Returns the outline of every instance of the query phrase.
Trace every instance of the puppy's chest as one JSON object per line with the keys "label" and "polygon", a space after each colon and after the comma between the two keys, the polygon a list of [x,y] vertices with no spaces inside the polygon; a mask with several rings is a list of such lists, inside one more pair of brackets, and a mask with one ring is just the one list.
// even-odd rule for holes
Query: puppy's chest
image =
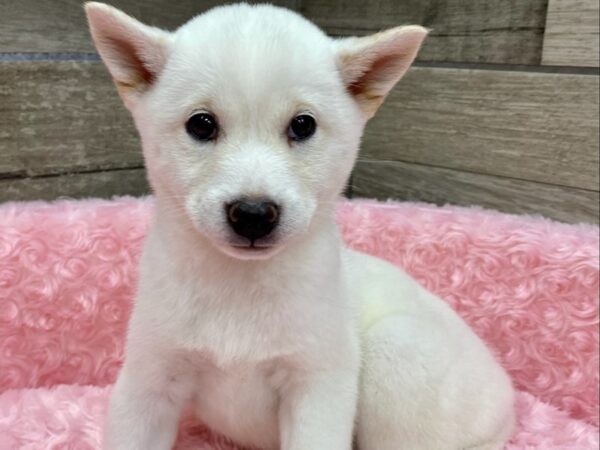
{"label": "puppy's chest", "polygon": [[242,362],[253,364],[296,353],[305,347],[307,333],[312,333],[307,325],[307,312],[301,313],[282,303],[290,299],[282,299],[280,303],[271,299],[222,298],[217,301],[207,300],[201,299],[178,304],[169,311],[169,323],[162,322],[166,332],[177,347],[192,351],[201,352],[209,357],[217,367],[225,367]]}
{"label": "puppy's chest", "polygon": [[253,366],[238,364],[223,368],[213,368],[203,371],[198,380],[197,385],[198,389],[193,396],[194,410],[198,419],[212,429],[229,437],[242,444],[264,448],[275,448],[278,436],[278,409],[277,378],[281,377],[275,364],[267,364],[260,366]]}

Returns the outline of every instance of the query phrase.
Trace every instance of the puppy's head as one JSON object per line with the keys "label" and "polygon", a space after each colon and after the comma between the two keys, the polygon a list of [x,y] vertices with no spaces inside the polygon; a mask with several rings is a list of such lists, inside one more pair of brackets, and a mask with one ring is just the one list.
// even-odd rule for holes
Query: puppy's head
{"label": "puppy's head", "polygon": [[410,66],[427,32],[419,26],[400,27],[362,38],[331,39],[311,23],[291,11],[267,5],[254,6],[242,5],[219,7],[195,18],[173,33],[147,26],[111,7],[98,3],[86,3],[86,11],[95,44],[136,124],[142,140],[148,175],[160,205],[177,212],[222,251],[237,258],[250,259],[268,257],[331,214],[333,202],[342,190],[354,163],[365,123],[375,112],[389,91]]}

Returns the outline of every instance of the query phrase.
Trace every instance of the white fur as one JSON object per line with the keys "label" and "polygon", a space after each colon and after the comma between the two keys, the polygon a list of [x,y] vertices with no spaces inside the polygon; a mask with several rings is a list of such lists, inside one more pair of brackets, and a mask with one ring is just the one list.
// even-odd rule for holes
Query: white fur
{"label": "white fur", "polygon": [[[413,60],[427,31],[419,27],[400,27],[371,37],[333,40],[298,15],[277,7],[239,5],[217,8],[199,16],[172,33],[148,27],[106,5],[90,2],[86,7],[94,40],[136,122],[142,141],[149,178],[156,194],[156,212],[143,252],[139,287],[128,334],[125,363],[112,395],[104,447],[108,450],[168,450],[173,444],[182,406],[192,400],[200,420],[242,445],[285,450],[351,450],[353,440],[360,450],[500,449],[512,429],[513,415],[511,382],[483,344],[446,304],[420,287],[414,280],[386,263],[344,248],[334,221],[333,206],[354,164],[364,125]],[[231,246],[240,240],[228,227],[223,205],[242,196],[267,196],[281,205],[281,222],[268,246],[258,251]],[[221,131],[216,141],[200,143],[186,134],[184,123],[195,111],[211,111],[218,119]],[[285,131],[291,118],[302,112],[313,114],[318,124],[316,135],[304,142],[288,141]]]}

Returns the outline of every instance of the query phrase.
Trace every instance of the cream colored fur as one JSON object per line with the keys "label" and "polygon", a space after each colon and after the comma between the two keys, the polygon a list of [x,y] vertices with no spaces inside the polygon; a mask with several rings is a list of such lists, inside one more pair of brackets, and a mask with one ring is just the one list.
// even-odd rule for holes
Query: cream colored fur
{"label": "cream colored fur", "polygon": [[[128,334],[125,361],[112,395],[104,445],[105,450],[166,450],[172,447],[182,406],[192,401],[201,422],[241,444],[272,450],[351,450],[354,441],[360,450],[418,450],[501,449],[513,426],[513,393],[510,380],[480,340],[450,308],[401,271],[384,262],[344,248],[334,221],[333,206],[355,162],[364,125],[412,62],[427,32],[419,26],[398,27],[370,37],[333,40],[295,13],[277,7],[238,5],[216,8],[191,20],[173,33],[146,26],[115,9],[99,3],[87,3],[86,9],[94,41],[135,121],[142,140],[148,175],[156,196],[156,211],[141,259],[139,287]],[[243,196],[267,196],[281,205],[281,220],[267,246],[259,250],[239,246],[226,221],[223,204]],[[219,135],[215,141],[199,142],[186,134],[185,121],[197,111],[209,111],[219,119]],[[304,142],[290,141],[285,133],[291,119],[302,112],[315,116],[318,131]]]}

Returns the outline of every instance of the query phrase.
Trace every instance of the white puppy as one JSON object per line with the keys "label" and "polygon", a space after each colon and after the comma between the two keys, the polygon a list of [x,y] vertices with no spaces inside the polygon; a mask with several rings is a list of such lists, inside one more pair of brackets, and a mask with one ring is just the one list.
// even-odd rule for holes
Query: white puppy
{"label": "white puppy", "polygon": [[513,391],[508,377],[479,339],[447,305],[396,268],[385,262],[345,249],[334,221],[334,204],[351,172],[365,124],[412,62],[427,32],[419,26],[398,27],[364,38],[332,39],[296,13],[268,5],[219,7],[195,18],[173,33],[147,26],[113,8],[99,3],[87,3],[86,9],[94,41],[141,135],[148,176],[156,196],[156,209],[141,261],[141,276],[127,340],[125,361],[112,395],[104,447],[110,450],[167,450],[173,445],[182,406],[191,401],[202,423],[240,444],[271,450],[351,450],[354,441],[360,450],[500,449],[513,428]]}

